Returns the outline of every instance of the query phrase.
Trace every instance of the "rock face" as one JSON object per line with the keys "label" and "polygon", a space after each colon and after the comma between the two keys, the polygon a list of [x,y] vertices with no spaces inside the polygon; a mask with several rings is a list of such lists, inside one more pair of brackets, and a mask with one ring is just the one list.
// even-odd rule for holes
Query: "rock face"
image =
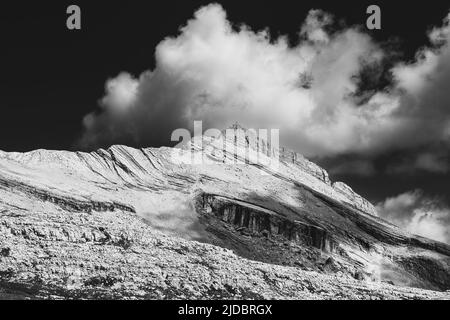
{"label": "rock face", "polygon": [[297,166],[302,170],[307,173],[313,176],[327,184],[331,184],[327,171],[319,166],[303,157],[303,155],[285,148],[281,146],[280,151],[280,156],[281,160],[287,163],[291,163]]}
{"label": "rock face", "polygon": [[277,236],[294,244],[299,244],[303,246],[308,246],[316,248],[325,252],[333,252],[336,245],[326,230],[317,225],[309,224],[295,220],[291,220],[279,215],[275,212],[253,205],[221,196],[217,196],[208,194],[202,194],[200,201],[200,212],[202,209],[212,214],[226,224],[231,226],[239,230],[246,230],[248,234],[260,234],[266,237]]}
{"label": "rock face", "polygon": [[[0,298],[205,298],[384,299],[411,298],[448,299],[450,286],[450,249],[447,245],[409,234],[377,217],[372,205],[344,184],[331,182],[326,171],[294,152],[268,144],[258,136],[251,137],[238,126],[234,126],[229,136],[196,138],[181,149],[162,148],[134,149],[122,145],[90,153],[39,150],[27,153],[0,153]],[[265,145],[257,163],[248,157],[248,149]],[[204,161],[200,164],[185,161],[199,158]]]}
{"label": "rock face", "polygon": [[335,190],[341,194],[349,200],[349,204],[353,205],[356,208],[360,210],[375,216],[377,215],[375,207],[368,201],[353,191],[349,186],[342,182],[336,182],[332,184],[332,186]]}

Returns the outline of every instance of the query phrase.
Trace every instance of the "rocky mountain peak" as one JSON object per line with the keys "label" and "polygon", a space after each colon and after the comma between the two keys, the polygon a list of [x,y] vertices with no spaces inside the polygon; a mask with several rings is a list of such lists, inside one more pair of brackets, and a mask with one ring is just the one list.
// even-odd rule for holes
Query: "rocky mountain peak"
{"label": "rocky mountain peak", "polygon": [[[409,234],[375,216],[373,206],[343,183],[331,183],[327,172],[298,153],[279,147],[279,164],[276,169],[265,162],[258,163],[246,162],[241,151],[252,144],[235,136],[219,145],[220,139],[204,138],[204,143],[200,145],[194,141],[187,149],[153,148],[137,149],[124,146],[115,146],[90,153],[40,150],[26,153],[0,153],[0,280],[14,290],[5,293],[0,288],[0,295],[32,292],[35,297],[54,295],[65,297],[179,297],[215,297],[213,293],[230,298],[331,297],[337,294],[347,298],[362,297],[363,293],[369,297],[446,297],[442,294],[402,287],[406,286],[438,290],[450,289],[450,246]],[[193,164],[174,162],[173,153],[186,155],[206,154],[209,163]],[[263,152],[264,157],[274,158],[270,147]],[[235,132],[245,130],[239,126],[235,126]],[[285,283],[281,288],[273,283]]]}
{"label": "rocky mountain peak", "polygon": [[[273,143],[271,138],[278,139],[278,135],[271,136],[270,130],[261,131],[253,129],[249,129],[236,122],[226,129],[222,130],[219,136],[203,136],[198,140],[193,139],[188,145],[190,149],[199,152],[207,153],[208,156],[213,156],[217,161],[225,162],[229,159],[236,160],[249,165],[269,163],[274,161],[279,162],[283,168],[292,167],[319,180],[320,183],[312,181],[309,186],[316,189],[324,189],[321,183],[323,183],[330,187],[342,197],[345,198],[345,202],[364,212],[377,216],[376,208],[367,200],[352,190],[351,187],[342,182],[332,182],[329,177],[327,170],[307,159],[300,153],[280,145],[279,142]],[[251,152],[255,152],[254,161],[248,161],[251,156]],[[197,141],[202,141],[200,146]]]}

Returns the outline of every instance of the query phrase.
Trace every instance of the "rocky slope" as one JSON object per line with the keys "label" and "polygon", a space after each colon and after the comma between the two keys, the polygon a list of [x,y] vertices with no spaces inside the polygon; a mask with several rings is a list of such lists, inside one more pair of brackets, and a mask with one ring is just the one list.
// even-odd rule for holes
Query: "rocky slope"
{"label": "rocky slope", "polygon": [[[326,171],[294,152],[271,146],[259,138],[254,139],[234,125],[230,136],[196,138],[181,149],[162,148],[134,149],[122,145],[90,153],[39,150],[27,153],[0,153],[0,298],[224,298],[373,299],[414,298],[448,299],[450,286],[450,249],[447,245],[409,234],[377,217],[374,207],[342,182],[332,183]],[[263,144],[257,163],[249,160],[248,152],[256,147]],[[187,163],[197,157],[204,159],[200,165]]]}

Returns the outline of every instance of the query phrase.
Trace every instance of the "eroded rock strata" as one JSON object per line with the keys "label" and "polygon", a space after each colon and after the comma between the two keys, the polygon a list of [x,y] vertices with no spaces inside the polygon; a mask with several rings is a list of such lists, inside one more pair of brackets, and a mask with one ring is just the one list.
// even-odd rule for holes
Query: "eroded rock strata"
{"label": "eroded rock strata", "polygon": [[[377,217],[372,205],[346,185],[331,182],[326,171],[299,155],[283,148],[274,150],[267,146],[264,157],[281,154],[279,167],[245,161],[245,150],[250,145],[229,137],[219,140],[205,137],[201,146],[194,142],[179,150],[168,148],[140,149],[118,146],[90,153],[39,150],[28,153],[0,153],[0,298],[133,298],[156,299],[181,298],[207,299],[213,298],[324,299],[446,299],[450,298],[450,249],[448,245],[410,234]],[[194,156],[199,153],[210,161],[206,165],[188,164],[178,159]]]}

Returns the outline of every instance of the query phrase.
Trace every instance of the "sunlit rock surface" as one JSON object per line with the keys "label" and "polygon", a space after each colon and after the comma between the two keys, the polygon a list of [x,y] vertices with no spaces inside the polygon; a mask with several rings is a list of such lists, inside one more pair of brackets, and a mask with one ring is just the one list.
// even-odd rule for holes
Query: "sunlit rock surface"
{"label": "sunlit rock surface", "polygon": [[[0,153],[0,298],[234,298],[305,299],[382,299],[415,298],[448,299],[450,286],[450,249],[448,245],[412,235],[378,218],[372,205],[343,183],[331,182],[326,171],[297,153],[266,143],[264,139],[251,137],[238,126],[233,126],[230,136],[195,138],[181,149],[162,148],[134,149],[122,145],[90,153],[39,150],[27,153]],[[259,148],[259,161],[251,161],[248,152]]]}

